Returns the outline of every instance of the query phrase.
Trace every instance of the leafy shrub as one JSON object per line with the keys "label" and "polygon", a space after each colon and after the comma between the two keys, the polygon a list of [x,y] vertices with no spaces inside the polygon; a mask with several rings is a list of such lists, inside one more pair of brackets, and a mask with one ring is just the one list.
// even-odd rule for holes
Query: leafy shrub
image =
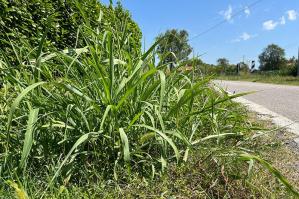
{"label": "leafy shrub", "polygon": [[[79,48],[85,46],[85,42],[84,37],[78,37],[78,28],[84,23],[88,23],[92,29],[99,28],[97,33],[103,34],[105,29],[112,27],[117,31],[121,31],[128,30],[131,34],[129,38],[130,42],[130,51],[136,54],[140,53],[141,47],[141,40],[142,34],[137,24],[132,19],[129,12],[123,9],[123,8],[119,2],[114,9],[111,4],[109,7],[100,4],[98,0],[86,0],[88,1],[76,0],[57,1],[49,0],[15,0],[11,1],[7,0],[0,0],[0,49],[11,53],[6,53],[7,57],[15,53],[10,42],[13,42],[15,45],[20,46],[22,42],[19,40],[24,40],[32,46],[37,47],[42,37],[46,32],[46,41],[43,46],[48,48],[53,47],[59,50],[62,50],[68,48]],[[100,27],[98,21],[102,17]],[[122,21],[126,22],[121,27]]]}
{"label": "leafy shrub", "polygon": [[292,63],[294,64],[286,65],[279,70],[279,75],[284,76],[297,76],[297,65],[296,63]]}

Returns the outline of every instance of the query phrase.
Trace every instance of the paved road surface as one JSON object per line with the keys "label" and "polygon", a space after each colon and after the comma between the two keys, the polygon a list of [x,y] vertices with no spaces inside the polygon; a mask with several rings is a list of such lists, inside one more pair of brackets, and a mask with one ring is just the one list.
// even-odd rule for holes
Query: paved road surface
{"label": "paved road surface", "polygon": [[256,93],[244,96],[244,98],[255,103],[263,106],[268,109],[281,115],[293,121],[299,121],[299,86],[276,85],[272,84],[258,83],[238,81],[228,81],[216,80],[214,82],[224,88],[228,91],[232,93],[237,93],[251,91],[257,91]]}

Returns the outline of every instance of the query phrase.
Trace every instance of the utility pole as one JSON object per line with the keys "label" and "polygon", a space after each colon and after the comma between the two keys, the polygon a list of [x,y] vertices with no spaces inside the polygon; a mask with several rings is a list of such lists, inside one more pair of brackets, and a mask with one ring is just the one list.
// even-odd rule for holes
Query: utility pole
{"label": "utility pole", "polygon": [[299,77],[299,47],[298,49],[298,53],[297,66],[297,77]]}

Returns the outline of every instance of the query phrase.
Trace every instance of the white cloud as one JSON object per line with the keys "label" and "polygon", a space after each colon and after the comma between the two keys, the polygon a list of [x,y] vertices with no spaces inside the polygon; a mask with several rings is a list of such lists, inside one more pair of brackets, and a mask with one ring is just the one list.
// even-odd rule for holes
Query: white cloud
{"label": "white cloud", "polygon": [[245,32],[239,37],[245,41],[251,38],[252,36],[249,34]]}
{"label": "white cloud", "polygon": [[267,20],[269,21],[265,21],[263,24],[263,28],[266,30],[274,30],[278,24],[279,23],[272,20]]}
{"label": "white cloud", "polygon": [[291,21],[293,21],[297,19],[298,13],[294,10],[289,10],[287,11],[288,19]]}
{"label": "white cloud", "polygon": [[243,34],[241,35],[236,39],[232,40],[233,43],[236,42],[246,41],[253,38],[257,37],[257,34],[252,35],[246,32],[243,32],[245,33],[241,33]]}
{"label": "white cloud", "polygon": [[[265,21],[263,24],[263,28],[266,30],[274,30],[277,26],[281,25],[285,25],[286,23],[286,18],[285,16],[281,16],[278,21],[271,20]],[[285,13],[287,13],[287,16],[288,20],[293,21],[297,20],[298,14],[295,10],[289,10]]]}
{"label": "white cloud", "polygon": [[280,23],[281,25],[285,25],[286,24],[286,20],[284,16],[283,15],[280,19]]}
{"label": "white cloud", "polygon": [[221,13],[219,14],[223,15],[224,19],[229,22],[232,22],[232,19],[233,9],[231,5],[229,5],[227,9],[227,10],[219,12]]}
{"label": "white cloud", "polygon": [[247,7],[245,7],[244,12],[247,18],[248,17],[249,17],[251,13],[250,9]]}

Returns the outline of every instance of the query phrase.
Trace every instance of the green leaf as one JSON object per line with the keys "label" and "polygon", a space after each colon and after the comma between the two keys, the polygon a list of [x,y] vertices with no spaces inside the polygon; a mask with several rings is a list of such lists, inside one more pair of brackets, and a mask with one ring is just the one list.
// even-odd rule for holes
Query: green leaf
{"label": "green leaf", "polygon": [[58,176],[62,168],[66,163],[71,155],[77,147],[78,147],[89,139],[93,136],[96,136],[100,134],[95,132],[91,132],[86,134],[85,134],[80,137],[73,146],[66,156],[62,162],[58,167],[58,168],[55,173],[53,177],[48,185],[48,188]]}
{"label": "green leaf", "polygon": [[153,70],[150,70],[141,76],[138,80],[131,88],[126,91],[126,92],[119,101],[116,107],[116,110],[118,110],[128,98],[133,92],[136,87],[143,81],[148,77],[156,73],[156,69],[151,69]]}
{"label": "green leaf", "polygon": [[255,160],[257,161],[263,166],[273,175],[284,185],[286,186],[287,190],[293,194],[294,196],[299,198],[299,194],[298,192],[288,181],[278,170],[269,163],[261,158],[257,156],[244,153],[245,154],[241,154],[237,155],[239,156],[241,160],[247,160],[245,161]]}
{"label": "green leaf", "polygon": [[89,102],[94,102],[94,100],[93,100],[89,97],[83,93],[78,89],[69,84],[59,83],[57,83],[57,85],[61,85],[68,90],[73,93],[81,97],[82,97]]}
{"label": "green leaf", "polygon": [[161,113],[164,100],[165,91],[166,83],[166,78],[164,73],[165,72],[159,71],[161,83],[160,99],[159,112]]}
{"label": "green leaf", "polygon": [[161,38],[155,42],[148,50],[147,52],[142,55],[141,60],[143,60],[144,61],[148,56],[151,52],[153,52],[157,45],[160,44],[161,41],[165,39],[163,38]]}
{"label": "green leaf", "polygon": [[192,145],[195,145],[202,142],[212,139],[217,139],[229,136],[238,136],[238,134],[234,133],[225,133],[223,134],[211,135],[198,140],[192,142]]}
{"label": "green leaf", "polygon": [[156,133],[154,132],[149,132],[151,133],[147,133],[142,136],[139,141],[142,145],[143,144],[147,141],[155,137],[156,135]]}
{"label": "green leaf", "polygon": [[103,130],[104,124],[109,112],[113,106],[112,105],[108,105],[106,108],[106,109],[102,118],[102,120],[100,126],[100,131]]}
{"label": "green leaf", "polygon": [[27,94],[35,88],[41,85],[46,84],[46,82],[38,82],[36,83],[35,83],[29,86],[21,92],[15,100],[14,100],[10,109],[9,116],[8,115],[7,132],[9,133],[11,125],[13,114],[21,101]]}
{"label": "green leaf", "polygon": [[237,94],[234,95],[226,96],[215,102],[213,104],[203,108],[202,110],[190,113],[190,115],[188,116],[196,115],[204,112],[209,110],[215,106],[215,105],[220,104],[233,99],[236,98],[250,94],[254,93],[256,92],[246,92]]}
{"label": "green leaf", "polygon": [[165,134],[159,130],[150,126],[144,125],[136,125],[134,126],[141,127],[142,127],[150,130],[157,133],[159,135],[165,140],[167,141],[174,151],[177,161],[179,161],[180,157],[180,154],[176,146],[172,140],[171,138],[170,138]]}
{"label": "green leaf", "polygon": [[208,81],[209,83],[209,79],[205,79],[205,80],[199,82],[192,86],[192,88],[188,89],[184,92],[184,94],[179,100],[176,105],[172,107],[168,114],[168,116],[170,116],[178,112],[180,108],[186,104],[196,96],[202,93],[206,88],[202,86],[205,85]]}
{"label": "green leaf", "polygon": [[124,159],[126,162],[130,161],[130,156],[129,143],[128,138],[125,132],[124,132],[123,128],[119,128],[120,137],[122,142],[123,147],[123,151]]}
{"label": "green leaf", "polygon": [[109,46],[109,57],[110,73],[110,95],[113,99],[114,94],[113,96],[113,93],[115,81],[115,77],[114,73],[115,71],[114,67],[115,69],[114,61],[113,48],[114,48],[112,35],[110,33],[109,36],[108,42]]}
{"label": "green leaf", "polygon": [[29,155],[30,151],[32,147],[33,142],[34,132],[36,121],[37,123],[39,109],[31,109],[29,115],[27,125],[27,129],[25,135],[25,141],[24,139],[23,149],[21,157],[20,166],[22,168],[24,168],[25,164],[25,162],[27,159]]}

